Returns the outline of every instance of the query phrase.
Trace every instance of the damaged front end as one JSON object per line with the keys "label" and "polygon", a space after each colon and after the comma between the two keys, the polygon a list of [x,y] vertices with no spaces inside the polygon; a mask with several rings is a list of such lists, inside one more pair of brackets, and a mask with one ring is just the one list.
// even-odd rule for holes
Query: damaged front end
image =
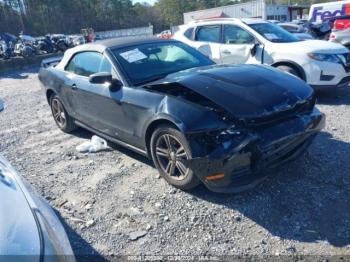
{"label": "damaged front end", "polygon": [[[243,65],[238,67],[228,66],[219,67],[215,66],[204,68],[194,69],[167,76],[164,80],[149,84],[146,88],[152,91],[167,95],[173,103],[164,108],[183,121],[186,129],[182,129],[189,143],[192,153],[192,159],[183,162],[211,190],[217,192],[240,192],[253,187],[257,184],[276,168],[299,157],[309,146],[317,134],[325,125],[325,116],[315,106],[316,100],[312,89],[301,80],[283,73],[278,73],[266,67]],[[199,110],[203,114],[193,114]]]}
{"label": "damaged front end", "polygon": [[186,134],[193,152],[193,159],[186,161],[186,164],[210,190],[217,192],[228,193],[235,193],[247,190],[255,186],[270,174],[275,169],[282,165],[299,157],[309,146],[317,134],[325,125],[325,116],[316,107],[307,113],[298,114],[274,121],[255,124],[247,124],[245,128],[233,126],[229,129],[202,133],[190,133]]}

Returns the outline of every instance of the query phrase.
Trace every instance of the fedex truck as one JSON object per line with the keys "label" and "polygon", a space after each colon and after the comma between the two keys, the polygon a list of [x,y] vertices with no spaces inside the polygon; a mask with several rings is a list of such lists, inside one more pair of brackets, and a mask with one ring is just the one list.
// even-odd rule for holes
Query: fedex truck
{"label": "fedex truck", "polygon": [[325,21],[335,16],[346,15],[350,15],[350,0],[345,0],[347,1],[340,1],[324,3],[315,4],[310,7],[310,11],[309,16],[310,21],[314,23],[320,23]]}

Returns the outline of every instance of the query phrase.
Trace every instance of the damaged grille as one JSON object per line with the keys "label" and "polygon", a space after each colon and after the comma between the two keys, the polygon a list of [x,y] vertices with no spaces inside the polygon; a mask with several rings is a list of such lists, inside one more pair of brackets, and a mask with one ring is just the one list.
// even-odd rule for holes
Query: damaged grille
{"label": "damaged grille", "polygon": [[298,103],[293,107],[289,108],[285,110],[278,111],[268,115],[256,118],[248,118],[244,119],[245,124],[250,127],[256,127],[267,126],[294,116],[297,114],[301,114],[308,113],[312,111],[316,103],[316,98],[313,94],[311,97],[304,101],[300,103]]}
{"label": "damaged grille", "polygon": [[267,168],[273,168],[285,163],[293,159],[294,157],[299,155],[311,142],[315,136],[314,132],[305,134],[289,138],[283,140],[267,146],[261,149],[261,157],[259,161]]}

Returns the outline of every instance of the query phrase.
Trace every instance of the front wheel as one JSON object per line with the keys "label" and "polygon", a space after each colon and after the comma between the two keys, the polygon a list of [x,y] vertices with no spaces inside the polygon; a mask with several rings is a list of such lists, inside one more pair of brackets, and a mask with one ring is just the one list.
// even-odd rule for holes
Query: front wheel
{"label": "front wheel", "polygon": [[294,67],[283,65],[279,65],[281,66],[277,66],[276,68],[282,71],[290,74],[295,76],[299,78],[301,78],[301,77],[298,71],[293,68]]}
{"label": "front wheel", "polygon": [[200,180],[194,175],[193,171],[188,168],[183,160],[188,160],[192,158],[192,154],[186,139],[182,133],[176,129],[169,126],[161,126],[156,129],[152,136],[150,145],[152,158],[156,167],[163,178],[170,184],[182,190],[188,190],[200,185]]}

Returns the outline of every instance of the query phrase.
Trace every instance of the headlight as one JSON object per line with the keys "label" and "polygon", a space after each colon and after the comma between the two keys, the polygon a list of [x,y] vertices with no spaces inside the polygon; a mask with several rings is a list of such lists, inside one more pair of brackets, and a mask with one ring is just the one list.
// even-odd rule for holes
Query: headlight
{"label": "headlight", "polygon": [[335,54],[331,54],[313,53],[308,53],[309,58],[313,59],[314,60],[326,62],[338,63],[342,63],[341,59]]}

